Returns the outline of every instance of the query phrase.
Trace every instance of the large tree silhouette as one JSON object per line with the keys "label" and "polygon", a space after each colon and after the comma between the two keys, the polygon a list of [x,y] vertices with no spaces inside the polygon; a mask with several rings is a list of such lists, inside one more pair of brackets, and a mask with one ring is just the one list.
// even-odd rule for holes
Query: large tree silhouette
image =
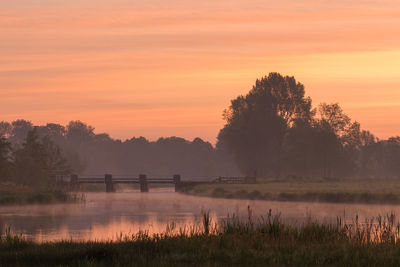
{"label": "large tree silhouette", "polygon": [[220,132],[218,138],[218,145],[226,147],[234,156],[241,170],[249,176],[255,172],[259,175],[274,175],[279,176],[282,168],[282,154],[283,142],[285,135],[297,119],[307,120],[311,120],[313,113],[311,109],[311,99],[306,97],[304,87],[301,83],[297,82],[294,77],[283,76],[278,73],[270,73],[269,75],[257,80],[254,86],[246,96],[240,96],[233,100],[229,108],[224,111],[224,117],[226,124]]}

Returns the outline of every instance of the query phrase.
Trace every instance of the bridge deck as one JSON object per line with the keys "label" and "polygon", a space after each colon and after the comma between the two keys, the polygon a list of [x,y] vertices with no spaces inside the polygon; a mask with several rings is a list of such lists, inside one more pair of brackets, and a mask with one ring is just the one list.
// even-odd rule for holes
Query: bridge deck
{"label": "bridge deck", "polygon": [[128,184],[139,184],[141,192],[148,192],[149,190],[148,184],[171,184],[175,185],[175,190],[178,191],[185,187],[192,185],[206,183],[256,183],[256,177],[219,177],[211,181],[182,181],[179,174],[174,175],[171,177],[148,177],[144,173],[137,176],[126,174],[128,175],[116,175],[114,176],[110,174],[100,175],[79,175],[73,174],[68,177],[64,175],[55,176],[55,181],[61,185],[69,184],[68,187],[71,190],[79,190],[81,184],[106,184],[106,192],[114,192],[115,190],[114,185],[123,183]]}
{"label": "bridge deck", "polygon": [[[105,179],[104,177],[100,178],[93,178],[79,177],[77,180],[78,183],[105,183]],[[169,178],[147,178],[146,181],[148,183],[156,183],[167,184],[165,183],[174,184],[176,180]],[[114,178],[112,179],[112,183],[140,183],[140,179],[135,177],[136,178]]]}

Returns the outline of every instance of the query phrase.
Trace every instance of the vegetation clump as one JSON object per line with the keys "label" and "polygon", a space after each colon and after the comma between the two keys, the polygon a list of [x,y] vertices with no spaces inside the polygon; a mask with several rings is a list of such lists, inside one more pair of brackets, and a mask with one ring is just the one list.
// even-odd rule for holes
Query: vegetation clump
{"label": "vegetation clump", "polygon": [[64,191],[64,190],[56,189],[48,190],[35,191],[19,192],[1,192],[0,197],[0,205],[21,204],[48,204],[55,203],[78,202],[85,202],[85,195],[83,194],[73,193]]}
{"label": "vegetation clump", "polygon": [[386,140],[380,140],[367,130],[363,130],[358,122],[352,120],[342,109],[338,103],[322,103],[314,109],[311,98],[306,96],[304,85],[291,76],[285,76],[273,72],[255,81],[254,85],[246,95],[241,95],[232,100],[230,106],[222,113],[226,123],[219,133],[217,147],[220,151],[226,151],[233,156],[240,170],[247,176],[276,177],[292,176],[331,177],[400,177],[400,136],[391,137]]}
{"label": "vegetation clump", "polygon": [[36,203],[40,204],[62,202],[70,202],[83,200],[84,196],[67,192],[57,187],[54,179],[56,175],[66,175],[71,173],[71,168],[69,163],[59,146],[54,143],[48,136],[40,137],[37,128],[34,128],[27,132],[25,141],[12,144],[4,137],[0,137],[0,204],[29,204]]}

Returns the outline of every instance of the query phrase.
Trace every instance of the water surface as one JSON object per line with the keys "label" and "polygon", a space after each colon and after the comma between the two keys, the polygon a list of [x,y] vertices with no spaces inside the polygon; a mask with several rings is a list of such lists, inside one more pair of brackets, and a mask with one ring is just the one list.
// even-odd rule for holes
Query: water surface
{"label": "water surface", "polygon": [[0,206],[0,228],[3,232],[9,227],[13,233],[21,234],[28,239],[40,242],[65,239],[82,240],[117,240],[121,234],[126,235],[134,234],[141,230],[145,230],[151,233],[165,232],[168,224],[175,223],[177,228],[190,225],[200,225],[202,211],[209,210],[214,221],[224,219],[229,215],[236,214],[244,218],[248,215],[248,206],[250,206],[255,219],[266,215],[271,208],[274,213],[281,213],[282,219],[291,223],[301,223],[310,218],[325,222],[335,221],[337,216],[351,220],[358,214],[361,218],[366,217],[370,218],[379,214],[383,215],[392,212],[400,215],[400,206],[392,205],[331,204],[327,203],[287,202],[244,200],[219,199],[191,196],[176,193],[171,189],[154,189],[148,193],[142,193],[135,191],[129,191],[113,193],[86,193],[86,202],[75,204],[29,205],[23,206]]}

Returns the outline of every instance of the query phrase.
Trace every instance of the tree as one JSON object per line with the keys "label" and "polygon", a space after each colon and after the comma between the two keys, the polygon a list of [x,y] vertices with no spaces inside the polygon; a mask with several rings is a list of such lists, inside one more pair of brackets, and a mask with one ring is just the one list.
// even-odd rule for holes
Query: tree
{"label": "tree", "polygon": [[67,139],[71,142],[78,146],[79,146],[91,140],[94,136],[94,128],[80,121],[71,121],[67,126],[66,135]]}
{"label": "tree", "polygon": [[22,147],[15,152],[15,162],[17,174],[17,182],[23,184],[35,187],[47,187],[53,183],[52,176],[58,174],[69,174],[69,167],[61,152],[60,148],[51,141],[49,137],[39,138],[37,127],[34,127],[33,130],[29,131],[27,135],[26,140],[22,145]]}
{"label": "tree", "polygon": [[43,149],[45,150],[46,158],[46,167],[48,171],[48,175],[52,176],[57,175],[65,175],[71,173],[71,168],[62,151],[60,147],[55,144],[50,138],[49,136],[45,136],[42,140]]}
{"label": "tree", "polygon": [[32,186],[40,186],[48,184],[50,181],[50,176],[49,178],[46,162],[46,158],[47,156],[44,147],[40,141],[39,136],[37,132],[37,127],[27,133],[26,141],[22,144],[22,148],[18,149],[15,154],[15,162],[17,173],[17,182],[21,184]]}
{"label": "tree", "polygon": [[7,140],[6,138],[0,135],[0,181],[10,180],[11,176],[11,174],[12,164],[10,159],[11,149],[11,145]]}
{"label": "tree", "polygon": [[10,123],[9,122],[1,121],[0,122],[0,137],[4,137],[5,138],[9,137],[12,133],[12,127]]}
{"label": "tree", "polygon": [[282,157],[282,148],[284,137],[296,119],[311,120],[313,113],[311,106],[311,99],[305,97],[305,93],[304,86],[296,81],[294,77],[284,76],[277,73],[270,73],[269,75],[257,80],[254,86],[246,96],[240,96],[231,101],[231,105],[223,114],[226,124],[220,132],[218,138],[218,145],[227,147],[229,151],[233,154],[240,168],[246,174],[251,175],[255,172],[259,175],[274,175],[279,176],[281,172]]}
{"label": "tree", "polygon": [[27,136],[28,132],[32,130],[33,126],[31,122],[29,121],[24,120],[20,119],[22,120],[17,120],[12,122],[11,124],[12,128],[12,133],[10,138],[11,143],[19,144],[23,142]]}

